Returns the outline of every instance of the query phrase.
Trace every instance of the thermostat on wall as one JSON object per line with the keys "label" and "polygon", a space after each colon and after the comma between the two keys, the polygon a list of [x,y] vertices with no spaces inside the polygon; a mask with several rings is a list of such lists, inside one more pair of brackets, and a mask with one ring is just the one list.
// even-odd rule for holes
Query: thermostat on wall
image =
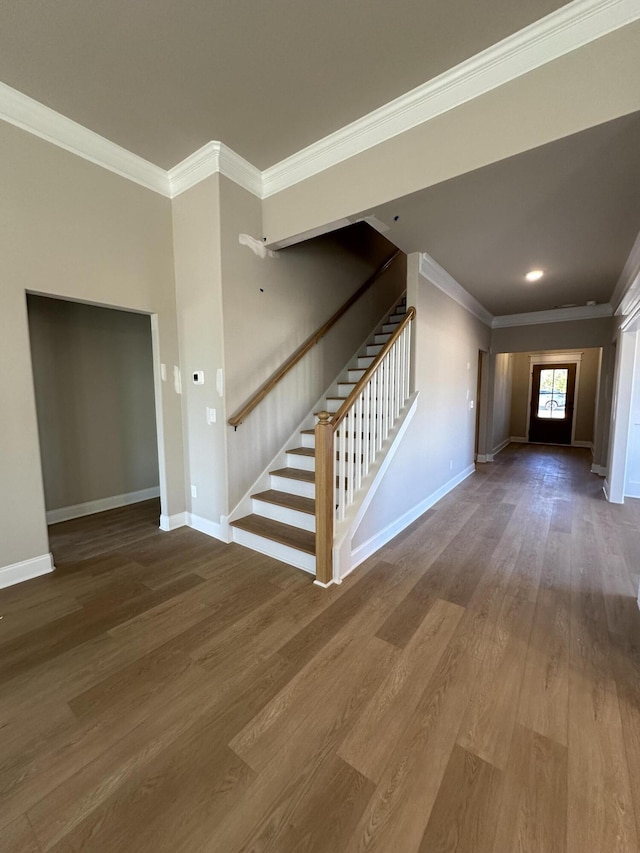
{"label": "thermostat on wall", "polygon": [[202,371],[197,371],[193,373],[193,383],[199,385],[203,385],[204,383],[204,372]]}

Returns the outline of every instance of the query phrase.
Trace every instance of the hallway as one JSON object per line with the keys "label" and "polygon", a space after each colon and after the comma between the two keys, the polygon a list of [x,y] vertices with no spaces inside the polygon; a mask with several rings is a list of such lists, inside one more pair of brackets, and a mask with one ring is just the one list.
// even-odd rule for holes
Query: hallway
{"label": "hallway", "polygon": [[513,444],[469,478],[337,587],[321,590],[303,573],[235,545],[224,545],[191,529],[158,532],[155,501],[50,528],[57,572],[0,592],[0,848],[7,853],[27,851],[281,853],[638,853],[640,833],[640,614],[636,600],[640,580],[640,500],[608,505],[585,449]]}

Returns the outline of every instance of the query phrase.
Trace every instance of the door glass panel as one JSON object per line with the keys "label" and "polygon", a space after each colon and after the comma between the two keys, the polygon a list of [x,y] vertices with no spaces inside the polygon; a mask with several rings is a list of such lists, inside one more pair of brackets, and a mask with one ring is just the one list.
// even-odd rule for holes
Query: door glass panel
{"label": "door glass panel", "polygon": [[568,373],[568,368],[541,369],[537,413],[538,418],[551,419],[564,419],[566,415],[566,397]]}

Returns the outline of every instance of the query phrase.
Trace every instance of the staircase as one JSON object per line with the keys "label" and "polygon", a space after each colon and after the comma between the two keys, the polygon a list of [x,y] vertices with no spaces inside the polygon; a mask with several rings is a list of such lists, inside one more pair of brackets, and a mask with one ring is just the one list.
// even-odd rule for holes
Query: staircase
{"label": "staircase", "polygon": [[[233,541],[314,574],[316,569],[315,462],[315,430],[311,428],[300,431],[300,446],[286,450],[286,467],[270,471],[270,489],[251,495],[253,513],[231,522]],[[406,311],[406,297],[403,297],[369,341],[332,387],[320,408],[332,413],[337,412],[376,357],[404,319]]]}

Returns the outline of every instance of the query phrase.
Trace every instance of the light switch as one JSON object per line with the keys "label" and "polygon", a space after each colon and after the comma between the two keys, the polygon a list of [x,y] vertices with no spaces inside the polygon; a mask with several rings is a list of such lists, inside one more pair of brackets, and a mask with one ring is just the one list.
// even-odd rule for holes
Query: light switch
{"label": "light switch", "polygon": [[216,409],[214,408],[206,407],[206,421],[208,425],[213,425],[216,421]]}

